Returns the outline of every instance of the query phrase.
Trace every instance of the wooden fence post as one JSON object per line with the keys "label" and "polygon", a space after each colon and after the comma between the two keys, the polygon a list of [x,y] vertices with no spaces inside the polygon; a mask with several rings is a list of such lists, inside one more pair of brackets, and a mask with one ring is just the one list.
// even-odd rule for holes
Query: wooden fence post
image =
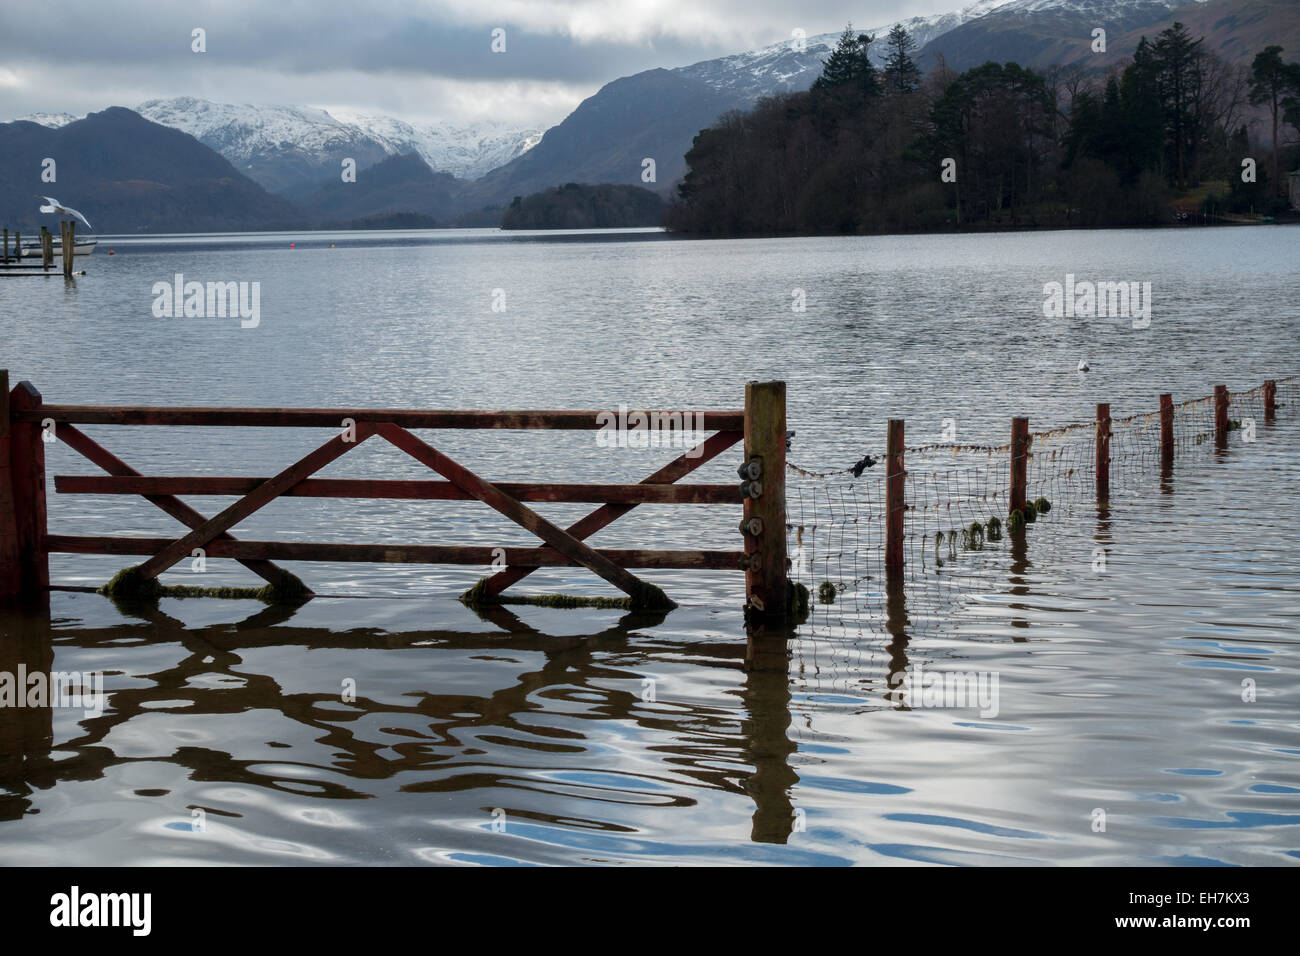
{"label": "wooden fence post", "polygon": [[[39,393],[29,382],[21,382],[9,392],[4,417],[7,427],[0,441],[0,597],[9,602],[32,606],[48,606],[48,588],[49,582],[45,489],[44,445],[40,423],[13,421],[13,412],[38,410],[43,402]],[[0,384],[7,386],[8,376],[5,372]]]}
{"label": "wooden fence post", "polygon": [[888,574],[895,575],[902,572],[904,565],[904,523],[906,506],[905,499],[905,470],[904,435],[905,427],[903,419],[890,419],[888,423],[887,439],[886,492],[887,497],[885,566]]}
{"label": "wooden fence post", "polygon": [[1161,439],[1161,463],[1162,471],[1168,472],[1172,467],[1174,456],[1174,410],[1171,393],[1164,393],[1159,396]]}
{"label": "wooden fence post", "polygon": [[1275,420],[1276,397],[1276,380],[1266,380],[1264,384],[1263,396],[1264,402],[1264,418],[1265,422],[1271,422]]}
{"label": "wooden fence post", "polygon": [[1009,503],[1008,512],[1023,509],[1025,503],[1027,479],[1026,480],[1029,433],[1029,421],[1027,417],[1017,417],[1012,419]]}
{"label": "wooden fence post", "polygon": [[786,387],[783,381],[748,383],[746,387],[744,448],[746,464],[757,461],[760,473],[745,480],[750,493],[744,498],[743,517],[746,528],[756,527],[758,532],[745,534],[746,570],[746,587],[749,611],[765,618],[784,619],[787,614],[787,570],[785,485],[786,451]]}
{"label": "wooden fence post", "polygon": [[1096,403],[1095,449],[1095,464],[1096,496],[1097,502],[1103,504],[1109,501],[1109,465],[1111,461],[1110,451],[1111,435],[1110,403]]}
{"label": "wooden fence post", "polygon": [[1223,446],[1227,444],[1229,397],[1229,393],[1225,385],[1215,385],[1214,390],[1215,420],[1215,439],[1216,445]]}

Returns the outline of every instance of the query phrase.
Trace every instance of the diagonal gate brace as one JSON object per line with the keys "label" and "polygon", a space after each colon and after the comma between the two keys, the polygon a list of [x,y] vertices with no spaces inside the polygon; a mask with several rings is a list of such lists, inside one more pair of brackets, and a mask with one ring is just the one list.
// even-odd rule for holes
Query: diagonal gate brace
{"label": "diagonal gate brace", "polygon": [[[137,477],[141,474],[72,425],[65,423],[58,426],[55,432],[57,438],[111,475],[118,477]],[[146,494],[142,496],[168,514],[193,530],[201,526],[209,519],[173,495]],[[238,559],[239,563],[275,587],[294,589],[301,586],[296,577],[269,560],[257,559]],[[233,536],[223,532],[213,540],[234,540]]]}
{"label": "diagonal gate brace", "polygon": [[677,607],[659,588],[641,580],[504,492],[446,456],[405,429],[390,423],[382,423],[375,426],[379,435],[420,462],[441,474],[455,485],[539,537],[548,545],[588,569],[630,596],[632,607],[638,609]]}
{"label": "diagonal gate brace", "polygon": [[[672,484],[689,474],[741,440],[744,434],[740,432],[722,431],[708,437],[705,441],[686,452],[646,478],[640,484]],[[567,528],[566,532],[581,541],[587,539],[636,507],[636,503],[609,503],[598,508]],[[539,568],[513,565],[503,569],[485,580],[482,585],[485,593],[495,597]]]}
{"label": "diagonal gate brace", "polygon": [[338,435],[264,483],[236,502],[183,537],[173,542],[138,568],[142,580],[153,579],[189,554],[192,549],[205,546],[228,529],[264,506],[304,479],[318,471],[367,439],[374,433],[375,424],[367,422],[357,422],[355,428],[355,441],[346,441],[343,435]]}

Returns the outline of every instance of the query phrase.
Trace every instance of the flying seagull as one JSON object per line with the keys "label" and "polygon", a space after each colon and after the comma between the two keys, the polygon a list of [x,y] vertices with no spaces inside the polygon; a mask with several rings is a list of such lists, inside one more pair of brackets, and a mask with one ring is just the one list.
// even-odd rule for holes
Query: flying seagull
{"label": "flying seagull", "polygon": [[91,225],[82,213],[74,209],[61,205],[58,200],[48,196],[40,197],[45,201],[46,205],[42,205],[39,210],[42,213],[51,214],[66,215],[74,217],[85,223],[87,229],[92,229]]}

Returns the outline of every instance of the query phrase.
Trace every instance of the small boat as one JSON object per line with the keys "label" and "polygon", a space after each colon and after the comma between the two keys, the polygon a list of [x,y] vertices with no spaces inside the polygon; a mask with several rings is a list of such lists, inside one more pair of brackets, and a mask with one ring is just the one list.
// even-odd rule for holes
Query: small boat
{"label": "small boat", "polygon": [[[73,250],[74,257],[90,255],[96,246],[98,240],[94,239],[75,240]],[[28,242],[24,241],[21,248],[20,257],[25,258],[34,258],[40,260],[42,253],[39,242]],[[60,259],[62,255],[62,242],[58,239],[53,240],[54,259]]]}

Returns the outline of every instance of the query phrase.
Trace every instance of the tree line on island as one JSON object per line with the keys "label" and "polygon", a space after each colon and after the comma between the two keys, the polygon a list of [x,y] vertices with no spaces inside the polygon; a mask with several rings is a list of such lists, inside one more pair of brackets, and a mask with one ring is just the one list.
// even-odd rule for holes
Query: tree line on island
{"label": "tree line on island", "polygon": [[[705,235],[858,233],[1050,226],[1120,226],[1160,224],[1190,212],[1218,219],[1235,214],[1286,215],[1289,170],[1300,166],[1300,153],[1288,131],[1300,130],[1300,64],[1285,61],[1282,47],[1271,46],[1256,55],[1250,68],[1225,63],[1177,22],[1150,41],[1143,37],[1128,65],[1097,77],[1074,65],[1039,73],[1014,63],[991,63],[957,74],[940,65],[924,77],[913,58],[916,43],[901,25],[887,34],[884,65],[877,68],[866,55],[875,38],[846,29],[811,90],[764,98],[750,111],[732,111],[698,134],[686,156],[688,170],[665,217],[670,230]],[[1253,156],[1244,124],[1251,106],[1262,108],[1271,122],[1270,150]]]}
{"label": "tree line on island", "polygon": [[515,196],[505,209],[500,222],[501,229],[553,229],[620,228],[662,225],[665,206],[663,199],[652,191],[632,185],[569,183],[523,197]]}

